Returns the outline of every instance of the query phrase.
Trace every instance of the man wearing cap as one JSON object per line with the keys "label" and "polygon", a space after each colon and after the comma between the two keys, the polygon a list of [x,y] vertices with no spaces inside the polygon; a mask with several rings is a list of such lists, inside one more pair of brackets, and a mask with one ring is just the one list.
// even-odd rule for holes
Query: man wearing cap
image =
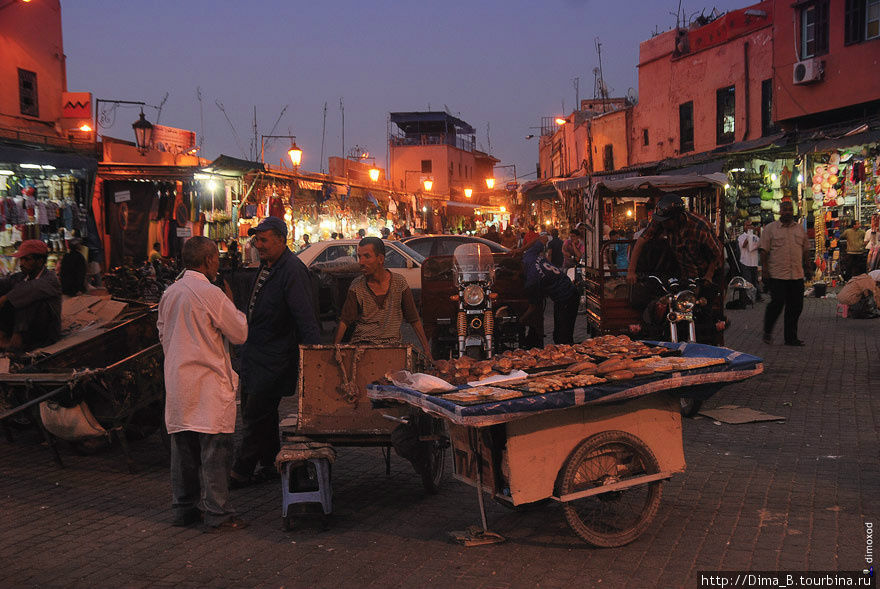
{"label": "man wearing cap", "polygon": [[636,272],[640,256],[646,244],[655,239],[664,239],[673,253],[678,266],[678,278],[683,280],[692,279],[704,279],[711,282],[715,273],[723,264],[723,250],[720,242],[715,235],[712,227],[703,217],[686,210],[683,199],[676,194],[669,193],[661,197],[657,204],[651,221],[632,248],[626,278],[628,283],[635,284],[637,280]]}
{"label": "man wearing cap", "polygon": [[20,271],[0,280],[0,349],[19,350],[29,350],[56,342],[60,338],[61,328],[61,305],[62,295],[60,283],[56,273],[46,268],[48,246],[40,240],[25,240],[12,256],[19,259]]}
{"label": "man wearing cap", "polygon": [[[320,344],[320,332],[313,306],[311,279],[308,269],[286,245],[287,226],[279,217],[267,217],[248,232],[260,257],[260,269],[247,305],[248,337],[240,352],[240,387],[243,430],[241,447],[231,473],[231,483],[234,488],[277,477],[274,461],[279,449],[279,424],[278,407],[282,397],[292,395],[297,381],[299,358],[299,344]],[[258,463],[262,465],[262,470],[254,474]]]}

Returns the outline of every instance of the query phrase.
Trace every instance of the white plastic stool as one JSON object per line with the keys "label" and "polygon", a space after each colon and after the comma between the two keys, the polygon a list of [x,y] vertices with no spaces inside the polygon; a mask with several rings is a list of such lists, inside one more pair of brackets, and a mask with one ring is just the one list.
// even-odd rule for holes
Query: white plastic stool
{"label": "white plastic stool", "polygon": [[304,462],[287,462],[283,464],[281,476],[282,494],[282,516],[285,529],[290,529],[291,523],[290,506],[296,504],[320,504],[324,515],[330,515],[332,510],[331,466],[329,461],[325,458],[312,458]]}
{"label": "white plastic stool", "polygon": [[848,318],[848,305],[840,303],[838,303],[836,310],[836,317]]}

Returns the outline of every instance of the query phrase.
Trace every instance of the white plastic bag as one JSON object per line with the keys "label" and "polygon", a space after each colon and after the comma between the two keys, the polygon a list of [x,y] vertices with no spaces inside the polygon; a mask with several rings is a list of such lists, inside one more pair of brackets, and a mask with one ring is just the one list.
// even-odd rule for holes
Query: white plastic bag
{"label": "white plastic bag", "polygon": [[46,429],[57,437],[69,441],[74,441],[106,435],[106,431],[97,421],[86,404],[82,402],[71,408],[64,407],[53,401],[44,401],[39,406],[41,419]]}
{"label": "white plastic bag", "polygon": [[387,374],[386,377],[399,387],[412,389],[425,393],[434,393],[451,391],[458,388],[444,380],[424,373],[412,373],[408,371],[402,370]]}

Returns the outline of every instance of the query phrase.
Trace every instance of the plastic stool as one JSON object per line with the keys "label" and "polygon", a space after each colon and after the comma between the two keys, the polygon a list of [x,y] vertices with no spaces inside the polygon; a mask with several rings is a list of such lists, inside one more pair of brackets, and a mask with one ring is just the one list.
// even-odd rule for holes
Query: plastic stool
{"label": "plastic stool", "polygon": [[312,458],[304,462],[287,462],[283,464],[281,481],[282,489],[282,516],[285,521],[285,527],[289,527],[289,506],[296,504],[305,504],[316,503],[321,505],[324,516],[329,515],[332,511],[331,467],[329,461],[325,458]]}
{"label": "plastic stool", "polygon": [[836,310],[836,317],[848,318],[848,305],[840,303],[838,303]]}

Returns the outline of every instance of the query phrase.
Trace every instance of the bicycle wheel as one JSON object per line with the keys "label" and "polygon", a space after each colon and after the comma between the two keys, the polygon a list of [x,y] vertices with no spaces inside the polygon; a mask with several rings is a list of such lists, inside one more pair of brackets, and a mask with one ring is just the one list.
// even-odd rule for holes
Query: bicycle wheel
{"label": "bicycle wheel", "polygon": [[[648,483],[621,490],[602,493],[564,503],[563,508],[567,522],[574,532],[587,542],[599,547],[618,547],[634,541],[650,524],[658,509],[662,492],[662,480]],[[626,481],[631,478],[659,473],[659,465],[651,450],[637,437],[622,431],[606,431],[586,439],[575,450],[569,458],[562,472],[560,496]]]}

